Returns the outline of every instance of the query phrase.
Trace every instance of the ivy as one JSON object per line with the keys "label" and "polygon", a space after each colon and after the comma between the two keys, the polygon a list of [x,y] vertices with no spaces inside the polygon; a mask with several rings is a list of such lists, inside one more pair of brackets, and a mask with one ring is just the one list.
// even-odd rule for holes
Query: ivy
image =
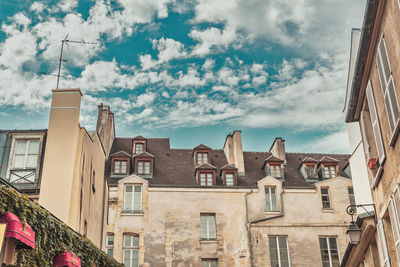
{"label": "ivy", "polygon": [[29,224],[35,232],[35,237],[36,249],[18,249],[18,251],[16,267],[25,266],[37,267],[52,266],[54,257],[66,251],[72,251],[80,258],[82,266],[104,266],[102,267],[124,266],[95,246],[91,241],[86,238],[81,236],[72,230],[65,224],[57,219],[49,212],[36,203],[30,200],[26,195],[22,194],[11,188],[0,185],[0,215],[8,211],[13,213],[18,216],[21,221],[24,225]]}

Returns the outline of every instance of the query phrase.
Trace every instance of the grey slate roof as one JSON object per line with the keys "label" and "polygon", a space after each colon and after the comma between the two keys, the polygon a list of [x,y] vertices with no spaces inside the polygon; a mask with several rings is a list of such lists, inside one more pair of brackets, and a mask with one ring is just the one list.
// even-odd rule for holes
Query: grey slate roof
{"label": "grey slate roof", "polygon": [[[193,157],[193,149],[178,149],[170,148],[169,138],[147,138],[147,152],[154,155],[154,163],[153,178],[147,179],[150,186],[154,185],[181,186],[198,186],[196,182],[195,175],[196,166]],[[304,153],[286,153],[286,163],[283,168],[285,178],[283,182],[285,186],[313,187],[312,183],[306,182],[298,168],[306,157],[310,157],[319,162],[324,156],[328,156],[338,160],[340,176],[347,177],[343,170],[347,163],[350,155],[344,154],[326,154]],[[265,159],[273,155],[268,152],[250,152],[244,151],[245,176],[238,176],[238,186],[256,186],[257,182],[266,176],[263,167]],[[210,164],[217,168],[216,186],[223,184],[220,174],[221,169],[228,164],[223,149],[212,149],[210,153]],[[115,138],[111,151],[112,154],[118,151],[124,151],[128,153],[132,152],[132,138]],[[110,177],[111,161],[111,157],[106,163],[105,177]],[[117,184],[116,178],[109,178],[109,185]]]}

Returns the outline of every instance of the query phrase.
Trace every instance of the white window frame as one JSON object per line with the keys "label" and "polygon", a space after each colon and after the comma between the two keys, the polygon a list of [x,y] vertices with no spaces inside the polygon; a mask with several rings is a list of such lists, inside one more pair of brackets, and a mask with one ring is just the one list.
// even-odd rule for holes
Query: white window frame
{"label": "white window frame", "polygon": [[[201,172],[200,170],[199,175],[199,184],[202,186],[212,186],[213,184],[213,175],[214,177],[213,173],[209,172]],[[202,181],[202,177],[204,174],[204,184]]]}
{"label": "white window frame", "polygon": [[379,250],[381,263],[383,267],[389,267],[391,266],[390,259],[388,252],[387,243],[384,229],[384,225],[382,220],[379,220],[376,227],[379,241]]}
{"label": "white window frame", "polygon": [[[336,245],[338,254],[339,266],[340,264],[340,252],[338,244],[338,241],[336,236],[319,236],[319,239],[324,239],[326,240],[328,252],[329,258],[330,267],[332,267],[332,258],[330,245],[329,240],[330,238],[334,238],[336,242]],[[322,253],[321,251],[322,249],[320,246],[321,261],[323,264]]]}
{"label": "white window frame", "polygon": [[[225,180],[226,186],[233,186],[235,185],[234,178],[234,174],[230,172],[229,173],[225,173]],[[229,180],[231,180],[228,185],[228,182],[228,174],[231,178]]]}
{"label": "white window frame", "polygon": [[197,152],[196,155],[196,164],[199,165],[206,163],[208,163],[208,152]]}
{"label": "white window frame", "polygon": [[[124,265],[127,267],[139,267],[139,260],[140,252],[139,254],[140,240],[139,235],[133,234],[124,233],[123,236],[123,249],[122,253],[123,259],[123,263],[125,263],[125,251],[130,251],[131,257],[132,260],[133,251],[137,251],[138,257],[138,261],[136,266],[133,265],[132,262],[128,266]],[[125,246],[125,238],[129,236],[133,236],[138,238],[138,246],[129,245],[131,246]]]}
{"label": "white window frame", "polygon": [[[215,214],[207,213],[201,213],[200,216],[200,225],[201,223],[201,218],[204,217],[206,218],[206,236],[203,236],[202,230],[201,228],[201,224],[200,227],[201,235],[201,240],[216,240],[217,236],[216,229],[216,216]],[[210,236],[211,230],[210,232],[211,228],[208,217],[212,217],[214,222],[214,229],[215,237]]]}
{"label": "white window frame", "polygon": [[[275,186],[266,186],[264,192],[265,190],[265,195],[266,211],[269,212],[274,212],[278,211],[277,206],[277,191]],[[273,196],[275,199],[275,206],[273,206]],[[272,189],[274,190],[274,194],[271,193]],[[269,200],[269,208],[268,205],[268,201],[266,200]],[[267,191],[268,189],[268,193],[267,195]]]}
{"label": "white window frame", "polygon": [[[114,162],[114,174],[127,174],[128,172],[128,160],[119,159],[115,159]],[[122,167],[122,163],[125,162],[125,172],[123,172]],[[119,164],[118,172],[117,170],[117,161]]]}
{"label": "white window frame", "polygon": [[268,164],[268,169],[269,175],[275,178],[280,178],[284,177],[282,175],[282,168],[281,164],[274,164],[270,163],[272,164]]}
{"label": "white window frame", "polygon": [[[125,185],[124,186],[124,193],[123,212],[126,213],[142,213],[143,211],[143,205],[142,201],[143,193],[143,187],[142,185],[134,184],[127,184]],[[131,186],[132,188],[132,207],[133,209],[131,210],[127,210],[126,207],[127,197],[127,193],[126,188],[128,187]],[[138,187],[140,188],[140,200],[139,198],[140,204],[140,210],[135,210],[134,208],[135,204],[135,188]]]}
{"label": "white window frame", "polygon": [[41,161],[43,138],[44,133],[42,134],[12,134],[12,139],[11,146],[10,155],[7,168],[7,177],[10,182],[12,182],[11,179],[11,172],[13,169],[16,145],[16,141],[19,140],[39,140],[39,147],[38,151],[37,162],[33,178],[34,181],[30,181],[34,183],[37,179],[39,175],[40,165]]}
{"label": "white window frame", "polygon": [[[148,175],[152,173],[151,170],[151,164],[150,160],[138,160],[137,165],[137,174]],[[141,172],[139,172],[140,168],[139,166],[141,166]],[[148,163],[148,169],[146,166]]]}
{"label": "white window frame", "polygon": [[[280,237],[284,237],[286,242],[286,246],[288,258],[288,261],[289,267],[291,266],[290,257],[290,253],[288,244],[288,240],[287,236],[268,236],[269,240],[271,239],[269,238],[274,238],[276,243],[277,249],[277,253],[279,266],[276,267],[281,267],[282,264],[280,254],[281,254],[280,252],[279,239]],[[271,247],[269,244],[269,252],[271,255]],[[270,254],[270,258],[271,260],[271,256]]]}
{"label": "white window frame", "polygon": [[[138,142],[139,143],[135,143],[135,154],[139,154],[143,152],[144,152],[144,143]],[[141,147],[141,151],[138,152],[138,145],[142,146]]]}

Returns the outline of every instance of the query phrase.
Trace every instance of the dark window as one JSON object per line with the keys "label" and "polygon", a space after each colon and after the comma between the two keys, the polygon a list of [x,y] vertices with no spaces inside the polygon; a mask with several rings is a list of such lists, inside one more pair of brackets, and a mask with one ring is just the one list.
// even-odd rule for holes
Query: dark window
{"label": "dark window", "polygon": [[287,240],[286,236],[270,236],[269,238],[270,254],[271,266],[278,267],[289,267],[290,265],[289,255],[288,248]]}
{"label": "dark window", "polygon": [[338,248],[337,244],[336,237],[320,237],[319,239],[320,247],[322,262],[322,266],[325,267],[339,267],[340,265],[339,259]]}
{"label": "dark window", "polygon": [[331,208],[330,201],[329,193],[329,189],[327,188],[321,188],[321,193],[322,203],[323,209],[327,209]]}

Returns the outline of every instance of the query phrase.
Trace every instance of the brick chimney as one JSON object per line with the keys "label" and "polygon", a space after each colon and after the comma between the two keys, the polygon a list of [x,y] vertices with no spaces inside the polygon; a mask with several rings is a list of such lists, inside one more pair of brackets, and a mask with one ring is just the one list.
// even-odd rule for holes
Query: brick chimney
{"label": "brick chimney", "polygon": [[286,163],[285,143],[285,140],[284,140],[280,137],[276,137],[270,149],[269,150],[272,154],[274,156],[281,159]]}
{"label": "brick chimney", "polygon": [[39,199],[39,203],[64,222],[68,224],[68,218],[71,206],[70,200],[73,187],[73,181],[75,166],[78,145],[81,141],[79,140],[80,132],[79,118],[82,93],[79,89],[61,89],[52,91],[53,94],[49,120],[47,140],[44,157],[44,161],[41,184]]}
{"label": "brick chimney", "polygon": [[228,163],[234,165],[237,169],[238,167],[238,174],[240,175],[244,175],[245,171],[243,153],[241,135],[241,131],[236,130],[232,133],[234,134],[229,134],[226,138],[226,139],[223,150],[228,161]]}
{"label": "brick chimney", "polygon": [[102,102],[98,107],[98,115],[96,129],[104,148],[106,152],[106,158],[108,158],[109,154],[113,141],[115,137],[114,118],[114,114],[110,111],[110,107],[105,105],[104,106]]}

